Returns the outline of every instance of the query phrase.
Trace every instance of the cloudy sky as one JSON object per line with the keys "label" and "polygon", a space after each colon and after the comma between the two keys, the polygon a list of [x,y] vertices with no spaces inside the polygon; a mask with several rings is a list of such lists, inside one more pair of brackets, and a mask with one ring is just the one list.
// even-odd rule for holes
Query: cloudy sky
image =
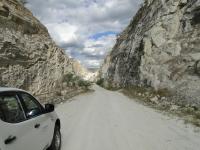
{"label": "cloudy sky", "polygon": [[48,28],[49,32],[58,45],[65,49],[67,54],[72,57],[77,59],[84,65],[89,68],[98,68],[105,56],[112,48],[114,44],[116,39],[116,35],[122,31],[129,23],[131,19],[134,15],[138,9],[142,0],[28,0],[28,4],[26,5],[41,22]]}

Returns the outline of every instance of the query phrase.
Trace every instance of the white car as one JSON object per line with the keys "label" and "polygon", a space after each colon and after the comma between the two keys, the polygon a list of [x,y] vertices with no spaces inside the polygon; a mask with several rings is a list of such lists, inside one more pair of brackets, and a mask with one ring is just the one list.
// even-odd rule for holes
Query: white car
{"label": "white car", "polygon": [[19,89],[9,88],[0,88],[0,150],[61,150],[61,144],[60,121],[54,110],[54,105],[46,104],[44,108],[31,94]]}

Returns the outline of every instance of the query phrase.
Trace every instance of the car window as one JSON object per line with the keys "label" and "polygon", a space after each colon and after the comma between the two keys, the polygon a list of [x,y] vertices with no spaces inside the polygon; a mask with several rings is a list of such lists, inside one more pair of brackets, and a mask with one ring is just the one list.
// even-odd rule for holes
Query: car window
{"label": "car window", "polygon": [[11,123],[18,123],[24,121],[26,119],[22,108],[18,100],[16,95],[0,95],[0,119],[6,122]]}
{"label": "car window", "polygon": [[30,95],[25,93],[22,93],[20,94],[22,99],[25,106],[25,112],[27,117],[30,118],[37,116],[42,114],[42,110],[41,105],[37,102],[35,98]]}

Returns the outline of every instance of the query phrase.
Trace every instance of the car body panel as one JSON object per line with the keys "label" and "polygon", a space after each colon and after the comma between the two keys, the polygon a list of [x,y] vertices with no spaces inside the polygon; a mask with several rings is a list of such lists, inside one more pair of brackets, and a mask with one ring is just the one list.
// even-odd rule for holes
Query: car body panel
{"label": "car body panel", "polygon": [[[56,120],[58,119],[58,117],[55,112],[48,113],[44,113],[36,117],[30,119],[26,119],[25,121],[18,123],[9,123],[5,122],[0,119],[0,150],[43,150],[47,148],[51,144],[53,137]],[[10,92],[8,91],[17,92],[24,92],[30,94],[27,92],[22,90],[16,89],[4,88],[0,88],[0,93],[3,92]],[[11,143],[6,145],[4,142],[10,136],[16,136],[16,140]],[[37,124],[41,125],[37,128],[35,128],[35,124],[36,126]]]}

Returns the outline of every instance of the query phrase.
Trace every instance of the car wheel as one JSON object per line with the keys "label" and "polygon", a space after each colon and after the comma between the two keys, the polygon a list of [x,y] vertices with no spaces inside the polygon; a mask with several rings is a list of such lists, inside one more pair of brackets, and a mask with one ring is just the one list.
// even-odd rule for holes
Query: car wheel
{"label": "car wheel", "polygon": [[56,125],[54,132],[54,134],[52,142],[50,148],[47,150],[60,150],[61,148],[61,142],[62,144],[61,135],[60,128],[57,126]]}

